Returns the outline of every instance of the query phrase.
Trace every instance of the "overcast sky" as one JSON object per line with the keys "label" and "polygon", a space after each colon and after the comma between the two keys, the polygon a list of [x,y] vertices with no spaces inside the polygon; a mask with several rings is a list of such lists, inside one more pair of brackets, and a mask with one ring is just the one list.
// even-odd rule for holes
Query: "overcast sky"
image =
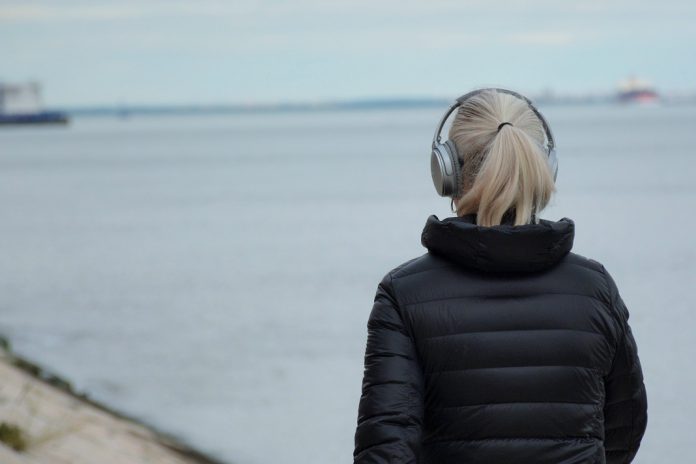
{"label": "overcast sky", "polygon": [[71,1],[0,1],[0,81],[39,80],[44,86],[44,99],[48,105],[223,103],[335,100],[380,97],[450,97],[481,85],[500,85],[531,93],[550,88],[560,93],[612,92],[619,80],[633,74],[650,80],[661,90],[696,91],[696,3],[692,0],[548,0],[493,1],[441,0],[305,0]]}

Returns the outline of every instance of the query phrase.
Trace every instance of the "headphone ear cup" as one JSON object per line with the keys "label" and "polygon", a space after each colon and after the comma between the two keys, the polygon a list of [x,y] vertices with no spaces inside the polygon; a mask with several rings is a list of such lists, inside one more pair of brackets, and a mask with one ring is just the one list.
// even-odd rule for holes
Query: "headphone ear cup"
{"label": "headphone ear cup", "polygon": [[456,148],[452,142],[448,140],[446,142],[436,144],[432,151],[431,158],[431,173],[434,186],[439,195],[445,197],[458,195],[458,188],[460,168]]}
{"label": "headphone ear cup", "polygon": [[459,156],[458,151],[454,142],[450,140],[446,140],[445,143],[452,167],[453,172],[452,185],[452,192],[449,196],[457,197],[460,193],[460,185],[461,165]]}
{"label": "headphone ear cup", "polygon": [[446,179],[448,175],[447,170],[446,153],[444,157],[443,155],[446,151],[442,144],[436,144],[433,148],[431,154],[431,175],[434,186],[438,194],[443,197],[448,195],[447,188],[448,183]]}

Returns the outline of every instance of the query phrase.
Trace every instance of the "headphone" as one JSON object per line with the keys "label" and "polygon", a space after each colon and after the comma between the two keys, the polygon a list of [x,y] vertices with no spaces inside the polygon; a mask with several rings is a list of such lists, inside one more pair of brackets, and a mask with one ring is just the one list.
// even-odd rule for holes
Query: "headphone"
{"label": "headphone", "polygon": [[431,162],[431,174],[435,188],[440,196],[457,196],[461,193],[459,182],[461,167],[461,161],[454,142],[449,139],[441,143],[441,132],[446,121],[452,112],[470,98],[484,91],[492,90],[512,95],[526,102],[532,111],[537,115],[543,126],[547,140],[546,150],[547,160],[555,182],[558,169],[558,162],[556,154],[554,137],[546,120],[540,112],[529,99],[518,93],[510,90],[499,88],[481,88],[468,93],[456,99],[455,103],[451,105],[438,124],[432,143]]}

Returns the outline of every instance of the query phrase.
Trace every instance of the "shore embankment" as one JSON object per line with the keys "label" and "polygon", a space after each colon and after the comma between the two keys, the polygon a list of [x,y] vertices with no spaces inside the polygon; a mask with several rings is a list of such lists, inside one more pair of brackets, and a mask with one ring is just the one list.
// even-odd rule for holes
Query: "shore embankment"
{"label": "shore embankment", "polygon": [[221,464],[221,462],[195,450],[173,437],[163,433],[133,418],[128,417],[75,391],[69,382],[49,372],[35,363],[12,352],[6,339],[0,338],[0,463],[7,464],[111,464],[165,463],[170,464]]}

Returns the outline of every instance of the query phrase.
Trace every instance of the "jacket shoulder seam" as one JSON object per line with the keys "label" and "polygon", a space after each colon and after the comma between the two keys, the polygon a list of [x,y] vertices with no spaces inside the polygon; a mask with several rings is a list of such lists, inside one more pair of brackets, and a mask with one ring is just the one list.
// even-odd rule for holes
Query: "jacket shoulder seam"
{"label": "jacket shoulder seam", "polygon": [[599,274],[604,274],[602,270],[603,266],[601,263],[594,259],[587,257],[575,252],[569,252],[569,256],[576,257],[578,262],[568,263],[573,265],[591,270]]}
{"label": "jacket shoulder seam", "polygon": [[[409,266],[418,260],[423,258],[428,255],[425,253],[415,257],[406,261],[390,270],[388,274],[391,274],[394,279],[398,279],[398,278],[411,274],[402,274]],[[419,272],[419,271],[410,273],[413,274]]]}

